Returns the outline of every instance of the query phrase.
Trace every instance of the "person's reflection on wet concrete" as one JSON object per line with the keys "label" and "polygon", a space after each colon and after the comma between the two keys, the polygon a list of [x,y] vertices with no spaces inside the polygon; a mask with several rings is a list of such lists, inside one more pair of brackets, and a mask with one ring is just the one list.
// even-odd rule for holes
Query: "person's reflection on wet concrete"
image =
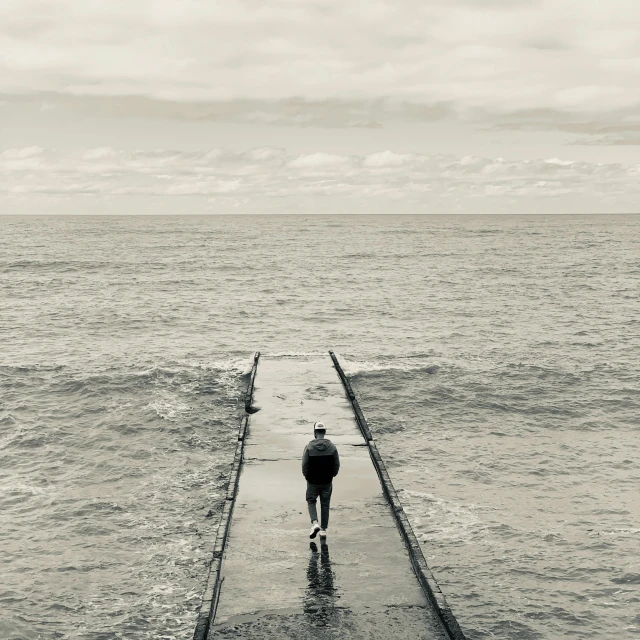
{"label": "person's reflection on wet concrete", "polygon": [[339,597],[334,586],[334,576],[331,564],[327,542],[321,542],[321,550],[319,554],[316,542],[310,542],[311,553],[307,573],[309,583],[305,594],[304,605],[304,611],[313,626],[322,627],[329,625],[336,616],[336,601]]}

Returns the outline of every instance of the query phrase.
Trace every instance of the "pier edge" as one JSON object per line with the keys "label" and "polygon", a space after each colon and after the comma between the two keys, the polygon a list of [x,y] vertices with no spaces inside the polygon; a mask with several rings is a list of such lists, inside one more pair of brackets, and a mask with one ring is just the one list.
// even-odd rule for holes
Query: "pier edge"
{"label": "pier edge", "polygon": [[372,461],[380,481],[383,491],[391,508],[395,522],[401,534],[408,552],[414,572],[428,600],[435,610],[451,640],[468,640],[461,629],[447,602],[445,597],[433,574],[429,568],[421,548],[391,480],[383,460],[374,441],[372,434],[349,381],[333,351],[328,351],[350,402],[358,425],[366,441]]}
{"label": "pier edge", "polygon": [[[232,515],[239,484],[240,470],[243,458],[245,438],[248,428],[249,415],[245,415],[242,419],[239,427],[237,443],[228,483],[224,507],[218,528],[208,575],[202,597],[202,603],[197,617],[193,640],[206,640],[212,623],[215,617],[222,583],[224,579],[223,572],[223,557],[230,529]],[[260,352],[256,352],[253,359],[253,363],[249,382],[245,395],[245,412],[248,414],[251,406]]]}

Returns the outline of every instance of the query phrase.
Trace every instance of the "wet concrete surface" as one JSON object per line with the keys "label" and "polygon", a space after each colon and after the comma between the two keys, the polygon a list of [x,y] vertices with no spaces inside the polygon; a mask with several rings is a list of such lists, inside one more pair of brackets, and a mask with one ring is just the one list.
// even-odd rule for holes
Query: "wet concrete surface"
{"label": "wet concrete surface", "polygon": [[[329,358],[312,360],[261,358],[255,383],[254,405],[261,409],[251,417],[239,487],[223,568],[224,577],[216,617],[208,637],[257,639],[266,638],[348,639],[353,638],[447,638],[411,570],[409,558],[392,518],[369,455],[340,382]],[[306,483],[300,471],[303,446],[313,437],[312,424],[321,419],[328,428],[327,436],[338,446],[342,467],[334,483],[330,522],[326,544],[308,539],[310,525],[305,498]]]}

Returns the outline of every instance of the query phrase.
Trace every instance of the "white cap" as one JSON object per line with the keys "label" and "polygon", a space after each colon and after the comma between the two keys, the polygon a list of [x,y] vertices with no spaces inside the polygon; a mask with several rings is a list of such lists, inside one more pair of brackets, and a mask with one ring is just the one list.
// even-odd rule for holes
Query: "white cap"
{"label": "white cap", "polygon": [[314,423],[314,431],[322,431],[326,432],[326,428],[323,422],[319,421],[318,421]]}

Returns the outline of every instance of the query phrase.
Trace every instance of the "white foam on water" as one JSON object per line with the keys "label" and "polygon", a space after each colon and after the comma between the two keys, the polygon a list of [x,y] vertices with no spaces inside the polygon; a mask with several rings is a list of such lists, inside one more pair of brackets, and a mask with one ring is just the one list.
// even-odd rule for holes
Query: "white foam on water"
{"label": "white foam on water", "polygon": [[283,358],[281,359],[290,358],[299,358],[303,359],[308,358],[328,358],[328,351],[289,351],[267,352],[265,350],[264,355],[274,359]]}
{"label": "white foam on water", "polygon": [[147,407],[153,410],[160,418],[172,421],[187,414],[192,410],[191,406],[183,402],[166,398],[160,398],[148,404]]}
{"label": "white foam on water", "polygon": [[429,493],[406,489],[398,491],[402,503],[417,536],[422,542],[455,541],[471,542],[477,537],[480,520],[470,505],[457,503]]}
{"label": "white foam on water", "polygon": [[360,375],[381,372],[389,372],[398,371],[407,372],[424,370],[428,374],[436,373],[439,369],[441,360],[431,357],[423,360],[412,358],[408,360],[400,358],[392,360],[370,361],[358,361],[340,357],[339,361],[346,374],[354,377]]}

